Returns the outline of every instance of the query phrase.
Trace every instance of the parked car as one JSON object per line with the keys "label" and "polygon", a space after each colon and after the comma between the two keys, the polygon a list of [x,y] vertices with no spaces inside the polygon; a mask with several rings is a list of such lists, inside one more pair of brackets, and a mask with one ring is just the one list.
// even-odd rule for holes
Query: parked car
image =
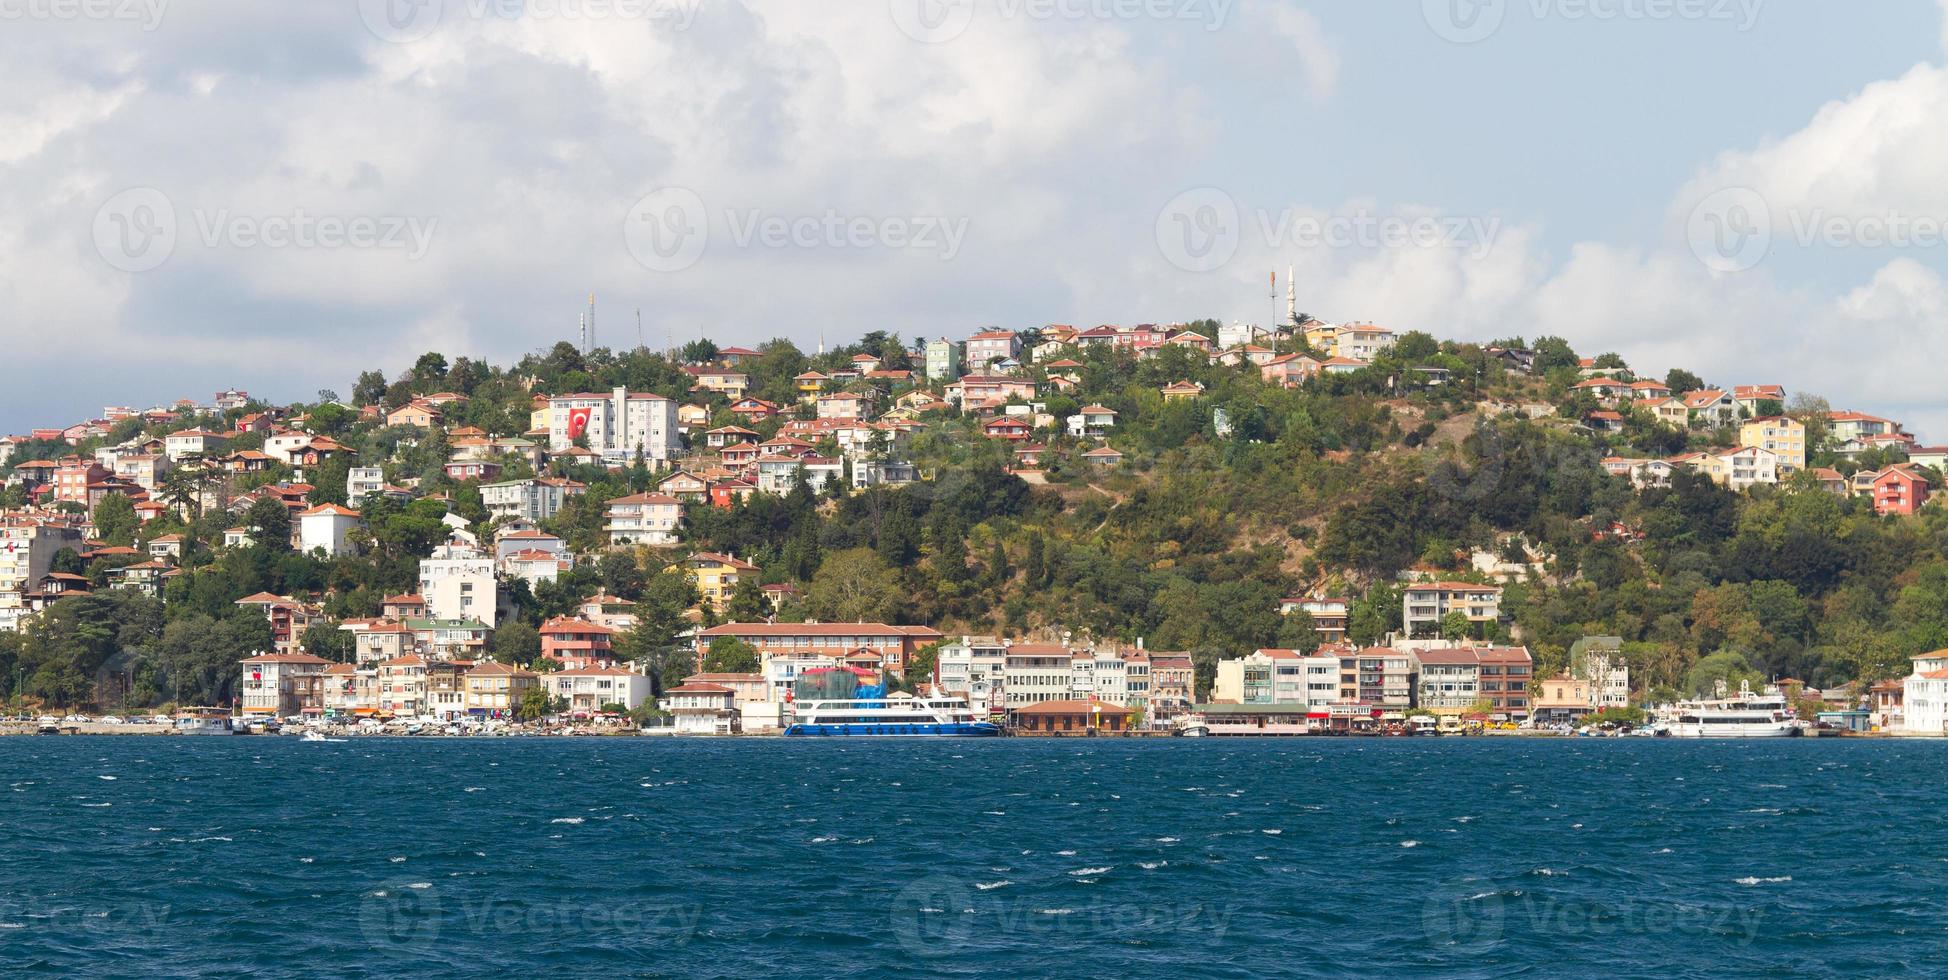
{"label": "parked car", "polygon": [[123,719],[117,716],[107,715],[99,719],[99,723],[106,725],[121,725],[125,723]]}

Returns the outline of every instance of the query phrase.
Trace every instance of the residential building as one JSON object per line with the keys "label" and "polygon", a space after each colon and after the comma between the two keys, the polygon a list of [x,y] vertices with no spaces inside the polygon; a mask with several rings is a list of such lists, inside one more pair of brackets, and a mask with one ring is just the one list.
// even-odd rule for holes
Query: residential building
{"label": "residential building", "polygon": [[261,654],[241,660],[242,674],[240,688],[242,714],[280,718],[307,714],[322,714],[324,706],[325,669],[331,664],[323,659],[303,652]]}
{"label": "residential building", "polygon": [[1417,706],[1443,714],[1457,714],[1474,709],[1482,699],[1480,680],[1480,664],[1478,655],[1471,649],[1456,648],[1452,649],[1422,649],[1416,655],[1419,666],[1417,685]]}
{"label": "residential building", "polygon": [[699,552],[684,560],[684,566],[695,582],[703,602],[713,609],[721,612],[727,607],[740,581],[746,577],[754,577],[759,573],[756,565],[738,559],[733,555]]}
{"label": "residential building", "polygon": [[943,645],[937,653],[932,683],[946,694],[965,698],[976,711],[986,710],[991,713],[1006,711],[1006,704],[1003,700],[1008,644],[993,637],[963,636]]}
{"label": "residential building", "polygon": [[464,681],[465,707],[467,715],[478,718],[504,718],[512,716],[519,707],[527,691],[540,686],[540,676],[536,672],[497,662],[484,662],[476,665],[466,672]]}
{"label": "residential building", "polygon": [[1786,392],[1783,386],[1775,384],[1734,386],[1732,394],[1735,404],[1743,416],[1750,418],[1757,418],[1768,414],[1767,409],[1775,413],[1782,410],[1786,402]]}
{"label": "residential building", "polygon": [[541,683],[551,696],[567,702],[566,714],[578,717],[589,717],[618,708],[623,712],[633,711],[651,696],[652,683],[648,677],[623,668],[612,666],[594,666],[567,669],[539,675]]}
{"label": "residential building", "polygon": [[211,456],[222,452],[229,440],[229,434],[195,428],[168,434],[164,438],[164,450],[170,462],[179,462],[190,456]]}
{"label": "residential building", "polygon": [[988,373],[992,362],[1013,360],[1021,353],[1020,338],[1014,331],[991,329],[974,333],[965,344],[965,358],[970,369],[979,373]]}
{"label": "residential building", "polygon": [[347,504],[355,508],[361,506],[367,497],[380,494],[387,487],[382,467],[349,467],[347,481]]}
{"label": "residential building", "polygon": [[931,381],[946,381],[960,377],[962,369],[962,346],[956,342],[942,338],[925,343],[925,375]]}
{"label": "residential building", "polygon": [[265,592],[261,592],[238,600],[233,604],[243,607],[254,607],[260,610],[271,625],[274,646],[279,653],[297,652],[301,648],[304,632],[312,622],[314,611],[298,600]]}
{"label": "residential building", "polygon": [[1350,615],[1350,600],[1342,597],[1294,597],[1281,600],[1280,615],[1288,615],[1300,611],[1307,613],[1312,619],[1314,629],[1326,644],[1338,643],[1344,639]]}
{"label": "residential building", "polygon": [[362,517],[358,511],[332,504],[325,504],[297,513],[299,551],[304,552],[321,551],[328,557],[351,553],[353,549],[348,534],[362,525]]}
{"label": "residential building", "polygon": [[1912,515],[1926,504],[1931,494],[1931,487],[1926,477],[1907,464],[1889,466],[1873,475],[1870,489],[1876,514],[1887,515]]}
{"label": "residential building", "polygon": [[1748,419],[1740,424],[1739,443],[1742,447],[1761,448],[1772,452],[1778,456],[1778,476],[1786,476],[1806,467],[1806,429],[1802,423],[1789,417],[1770,416]]}
{"label": "residential building", "polygon": [[741,732],[741,713],[738,706],[736,693],[731,687],[705,681],[686,681],[682,685],[669,689],[657,706],[673,717],[673,730],[679,735],[732,735]]}
{"label": "residential building", "polygon": [[1948,650],[1937,650],[1913,657],[1911,674],[1903,681],[1900,708],[1902,727],[1907,734],[1948,736]]}
{"label": "residential building", "polygon": [[610,464],[628,464],[639,455],[653,465],[673,459],[680,446],[675,402],[658,395],[631,392],[619,386],[607,394],[585,393],[552,396],[549,400],[549,438],[551,450],[558,452],[574,447],[579,439],[585,439],[588,448]]}
{"label": "residential building", "polygon": [[1456,582],[1437,582],[1433,583],[1411,583],[1406,586],[1403,597],[1403,628],[1408,637],[1438,632],[1444,619],[1451,613],[1460,612],[1473,624],[1489,624],[1499,620],[1502,589],[1498,586]]}
{"label": "residential building", "polygon": [[[731,623],[699,631],[696,635],[698,656],[706,651],[711,641],[721,636],[735,637],[763,653],[772,652],[841,658],[862,651],[868,651],[879,657],[883,669],[903,677],[908,660],[919,648],[942,639],[944,634],[925,626],[901,626],[873,623]],[[1063,663],[1065,686],[1067,665],[1066,658]]]}
{"label": "residential building", "polygon": [[408,654],[379,664],[377,670],[377,708],[397,716],[410,718],[419,716],[427,706],[428,684],[426,659],[416,654]]}
{"label": "residential building", "polygon": [[1067,428],[1070,434],[1078,438],[1107,436],[1109,432],[1116,424],[1118,413],[1111,409],[1100,405],[1090,405],[1083,408],[1075,415],[1067,419]]}
{"label": "residential building", "polygon": [[1613,636],[1588,636],[1579,641],[1570,648],[1570,676],[1591,683],[1594,707],[1601,709],[1628,707],[1630,701],[1629,668],[1622,655],[1622,638]]}
{"label": "residential building", "polygon": [[543,659],[557,663],[567,668],[581,668],[613,665],[615,658],[613,647],[614,630],[585,620],[567,617],[556,617],[545,622],[540,629]]}
{"label": "residential building", "polygon": [[676,498],[656,493],[644,493],[609,500],[607,530],[611,545],[643,544],[665,546],[676,544],[682,520],[683,504]]}
{"label": "residential building", "polygon": [[492,629],[498,622],[498,585],[495,575],[495,559],[469,549],[447,546],[436,549],[433,556],[419,561],[419,594],[424,599],[426,615],[430,618],[452,620],[477,620]]}
{"label": "residential building", "polygon": [[1563,674],[1540,681],[1531,704],[1536,722],[1543,724],[1568,723],[1597,711],[1594,689],[1589,681]]}
{"label": "residential building", "polygon": [[1288,704],[1307,709],[1302,713],[1324,712],[1340,698],[1341,658],[1331,655],[1310,656],[1290,649],[1261,649],[1244,657],[1219,661],[1211,697],[1212,702],[1236,704]]}

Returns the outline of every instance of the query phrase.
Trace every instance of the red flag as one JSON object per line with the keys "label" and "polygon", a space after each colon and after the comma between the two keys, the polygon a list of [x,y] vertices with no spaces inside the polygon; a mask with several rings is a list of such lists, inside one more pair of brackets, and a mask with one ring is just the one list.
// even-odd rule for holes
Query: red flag
{"label": "red flag", "polygon": [[585,432],[590,422],[591,408],[577,408],[569,410],[567,435],[571,439],[578,438]]}

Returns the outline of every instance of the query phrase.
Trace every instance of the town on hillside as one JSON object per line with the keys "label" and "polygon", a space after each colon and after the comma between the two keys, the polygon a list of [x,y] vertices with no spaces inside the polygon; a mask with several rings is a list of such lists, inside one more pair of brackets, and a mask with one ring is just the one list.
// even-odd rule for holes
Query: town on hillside
{"label": "town on hillside", "polygon": [[427,352],[401,373],[363,372],[348,391],[277,405],[236,389],[144,409],[125,404],[0,439],[0,684],[14,713],[122,723],[198,709],[251,722],[379,729],[547,724],[723,734],[789,730],[805,678],[843,670],[889,689],[878,697],[961,699],[979,722],[1019,733],[1172,732],[1270,734],[1644,725],[1646,707],[1764,689],[1798,720],[1838,731],[1943,734],[1948,724],[1948,525],[1935,501],[1948,456],[1899,424],[1757,378],[1637,373],[1618,355],[1580,356],[1559,336],[1452,342],[1363,322],[1332,323],[1292,311],[1282,324],[990,327],[909,345],[883,331],[809,354],[789,342],[621,351],[562,342],[507,366]]}

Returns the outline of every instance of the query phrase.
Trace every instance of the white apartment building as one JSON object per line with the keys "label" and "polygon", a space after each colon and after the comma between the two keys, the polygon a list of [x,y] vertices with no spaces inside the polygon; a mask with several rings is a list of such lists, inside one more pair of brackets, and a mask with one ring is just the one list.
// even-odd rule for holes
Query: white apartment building
{"label": "white apartment building", "polygon": [[444,546],[434,550],[433,556],[419,562],[419,594],[423,597],[429,619],[445,621],[472,620],[491,628],[497,625],[498,589],[493,558],[469,549]]}
{"label": "white apartment building", "polygon": [[618,667],[589,667],[541,674],[542,685],[552,697],[563,699],[568,702],[567,713],[574,715],[593,715],[608,705],[619,704],[625,711],[634,709],[651,697],[651,683],[649,677]]}
{"label": "white apartment building", "polygon": [[638,452],[651,464],[670,461],[681,448],[676,403],[659,395],[631,392],[619,386],[609,394],[585,393],[552,396],[549,400],[550,449],[557,452],[571,448],[579,437],[586,436],[588,448],[610,463],[625,464],[632,462]]}
{"label": "white apartment building", "polygon": [[934,683],[949,695],[963,697],[978,710],[985,706],[993,711],[1005,708],[1001,696],[1004,690],[1007,644],[992,637],[964,636],[939,650],[936,660]]}
{"label": "white apartment building", "polygon": [[1211,696],[1214,702],[1241,704],[1302,704],[1307,706],[1308,714],[1325,712],[1340,696],[1340,659],[1334,656],[1305,656],[1297,651],[1285,649],[1262,649],[1244,657],[1219,662]]}
{"label": "white apartment building", "polygon": [[568,480],[546,477],[482,485],[479,489],[483,504],[492,518],[517,518],[535,522],[553,517],[560,511],[566,501],[581,485]]}
{"label": "white apartment building", "polygon": [[1005,655],[1003,689],[1006,708],[1012,710],[1046,701],[1071,699],[1074,680],[1071,650],[1060,644],[1038,643],[1017,643],[1008,647]]}
{"label": "white apartment building", "polygon": [[608,501],[607,531],[611,545],[643,544],[663,546],[676,544],[682,517],[683,505],[677,498],[655,493],[643,493]]}
{"label": "white apartment building", "polygon": [[35,589],[41,578],[49,573],[53,556],[64,547],[82,550],[82,535],[77,529],[24,519],[0,519],[0,630],[17,631],[23,616],[27,615],[23,593]]}
{"label": "white apartment building", "polygon": [[354,508],[360,506],[367,497],[380,493],[385,485],[383,469],[379,467],[353,467],[348,470],[347,485],[347,503]]}

